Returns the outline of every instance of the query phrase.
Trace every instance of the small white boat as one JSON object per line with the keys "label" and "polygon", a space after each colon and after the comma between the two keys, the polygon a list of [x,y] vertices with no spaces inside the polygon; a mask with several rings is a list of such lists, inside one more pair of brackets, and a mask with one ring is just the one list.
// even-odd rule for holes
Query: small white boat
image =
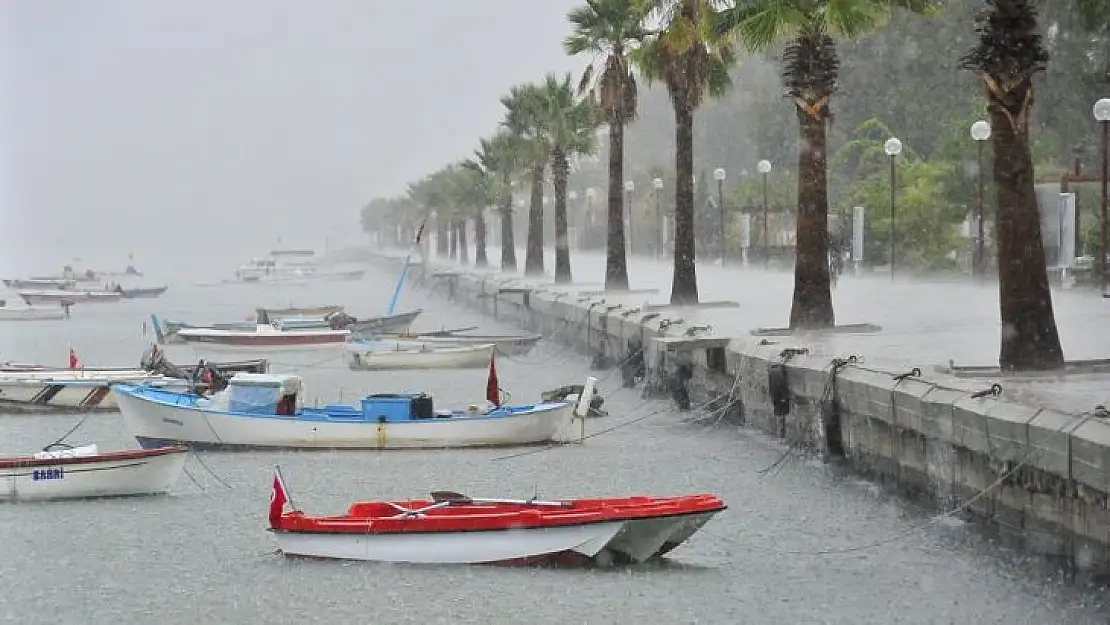
{"label": "small white boat", "polygon": [[176,336],[196,349],[203,351],[254,351],[263,350],[275,352],[295,352],[325,348],[339,348],[345,345],[350,333],[346,330],[333,330],[329,328],[285,330],[279,329],[270,324],[257,324],[253,330],[218,329],[214,328],[183,328],[177,331]]}
{"label": "small white boat", "polygon": [[150,449],[125,450],[99,453],[95,444],[81,447],[40,452],[28,457],[12,457],[0,458],[0,500],[30,501],[162,494],[168,492],[183,471],[187,448],[173,446]]}
{"label": "small white boat", "polygon": [[20,290],[16,292],[28,305],[43,304],[52,304],[57,305],[65,302],[70,303],[112,303],[120,301],[121,297],[120,292],[97,290]]}
{"label": "small white boat", "polygon": [[458,345],[413,341],[401,341],[381,340],[368,342],[353,343],[348,347],[347,360],[350,370],[446,369],[482,368],[488,365],[496,347],[493,343],[473,345]]}
{"label": "small white boat", "polygon": [[173,382],[168,377],[140,369],[62,369],[52,368],[6,367],[0,370],[0,405],[5,409],[14,409],[23,411],[66,410],[112,410],[118,407],[109,390],[110,384],[119,383],[146,384],[154,382]]}
{"label": "small white boat", "polygon": [[60,320],[66,317],[65,310],[61,305],[49,306],[9,306],[6,301],[0,299],[0,321],[23,321],[46,320]]}
{"label": "small white boat", "polygon": [[202,447],[231,448],[310,448],[339,449],[443,448],[530,444],[580,439],[581,428],[571,427],[575,417],[572,404],[564,401],[504,406],[471,406],[464,410],[434,410],[432,397],[424,394],[395,394],[369,395],[354,405],[329,405],[319,408],[304,407],[301,378],[290,375],[266,375],[238,373],[230,379],[227,388],[209,397],[135,385],[112,385],[127,428],[143,447],[179,443]]}
{"label": "small white boat", "polygon": [[473,498],[453,492],[434,492],[429,500],[355,502],[343,516],[310,516],[298,510],[285,511],[290,499],[277,472],[271,497],[270,525],[283,555],[319,558],[419,564],[613,564],[640,563],[659,558],[686,541],[716,514],[728,508],[720,498],[708,493],[669,497],[642,496],[545,501]]}

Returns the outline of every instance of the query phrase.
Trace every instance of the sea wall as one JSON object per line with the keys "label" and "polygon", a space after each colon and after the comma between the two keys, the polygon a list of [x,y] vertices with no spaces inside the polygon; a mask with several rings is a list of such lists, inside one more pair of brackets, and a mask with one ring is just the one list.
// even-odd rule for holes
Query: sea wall
{"label": "sea wall", "polygon": [[635,375],[641,352],[644,390],[717,413],[722,419],[784,439],[799,450],[817,452],[900,492],[934,503],[938,511],[956,510],[981,522],[1013,543],[1059,562],[1066,573],[1082,572],[1099,576],[1110,574],[1110,423],[1101,416],[1068,414],[1007,401],[990,391],[990,382],[958,380],[919,372],[888,372],[867,367],[866,362],[834,363],[831,357],[816,355],[800,338],[717,337],[681,320],[675,308],[610,304],[602,292],[538,285],[494,276],[429,268],[414,272],[416,280],[450,299],[527,330],[539,332],[592,356],[597,367],[622,366],[629,376]]}

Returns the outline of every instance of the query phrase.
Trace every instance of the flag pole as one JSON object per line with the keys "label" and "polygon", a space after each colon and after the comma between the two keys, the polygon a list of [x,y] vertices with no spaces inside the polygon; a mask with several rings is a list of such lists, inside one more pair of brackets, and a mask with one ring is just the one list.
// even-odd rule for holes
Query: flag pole
{"label": "flag pole", "polygon": [[413,255],[419,246],[426,223],[428,217],[425,217],[419,228],[414,241],[405,259],[404,265],[392,295],[387,311],[387,315],[390,316],[394,314],[397,302],[399,298],[403,283],[405,278]]}
{"label": "flag pole", "polygon": [[285,480],[279,464],[274,466],[276,474],[277,474],[286,498],[292,510],[296,511],[298,509],[293,500],[285,481]]}

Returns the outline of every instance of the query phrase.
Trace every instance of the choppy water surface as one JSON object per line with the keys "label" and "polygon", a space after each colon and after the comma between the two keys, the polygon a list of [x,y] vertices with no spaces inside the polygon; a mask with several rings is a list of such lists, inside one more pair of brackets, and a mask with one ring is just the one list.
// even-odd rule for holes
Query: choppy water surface
{"label": "choppy water surface", "polygon": [[[293,452],[205,453],[186,464],[196,483],[184,476],[170,497],[0,506],[0,617],[9,622],[102,623],[360,622],[367,623],[1103,623],[1108,619],[1101,592],[1064,586],[1044,568],[988,543],[974,530],[952,521],[911,532],[929,518],[859,481],[834,479],[817,463],[797,459],[765,477],[758,472],[778,460],[783,449],[755,435],[670,411],[667,403],[641,400],[637,391],[619,391],[618,374],[600,373],[610,415],[590,424],[595,431],[650,412],[657,415],[575,445],[499,460],[520,450],[396,452]],[[664,564],[613,570],[567,570],[482,567],[422,567],[292,560],[277,555],[265,529],[272,465],[282,464],[294,502],[307,512],[341,512],[355,498],[410,497],[445,488],[475,495],[560,497],[713,491],[731,505]],[[382,312],[394,278],[372,270],[365,281],[283,288],[174,286],[162,299],[78,308],[66,323],[0,325],[0,359],[63,365],[71,345],[88,365],[136,363],[149,338],[143,335],[143,320],[151,311],[196,323],[241,318],[256,305],[344,303],[355,316]],[[431,390],[439,405],[470,402],[483,396],[485,372],[354,373],[320,356],[304,356],[297,362],[274,361],[275,371],[300,371],[308,386],[308,399],[350,400],[369,391]],[[542,345],[532,355],[500,364],[501,383],[523,401],[548,388],[581,380],[589,373],[586,360],[555,345]],[[81,418],[77,415],[0,415],[0,453],[32,452],[58,437]],[[400,308],[424,307],[418,328],[480,325],[492,331],[511,330],[421,293],[407,292]],[[85,421],[70,441],[134,447],[118,414],[96,414]],[[793,554],[866,545],[903,534],[907,537],[877,547],[834,556]],[[170,358],[188,363],[197,357],[189,348],[171,348]]]}

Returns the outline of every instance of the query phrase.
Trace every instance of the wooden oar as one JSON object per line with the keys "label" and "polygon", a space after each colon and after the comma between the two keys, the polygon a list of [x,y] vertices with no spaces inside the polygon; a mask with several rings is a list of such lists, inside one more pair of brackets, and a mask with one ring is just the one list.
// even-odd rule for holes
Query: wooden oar
{"label": "wooden oar", "polygon": [[501,504],[548,507],[572,507],[573,503],[569,501],[518,500],[510,499],[480,498],[473,498],[453,491],[432,491],[431,496],[434,502],[452,505],[483,504]]}

